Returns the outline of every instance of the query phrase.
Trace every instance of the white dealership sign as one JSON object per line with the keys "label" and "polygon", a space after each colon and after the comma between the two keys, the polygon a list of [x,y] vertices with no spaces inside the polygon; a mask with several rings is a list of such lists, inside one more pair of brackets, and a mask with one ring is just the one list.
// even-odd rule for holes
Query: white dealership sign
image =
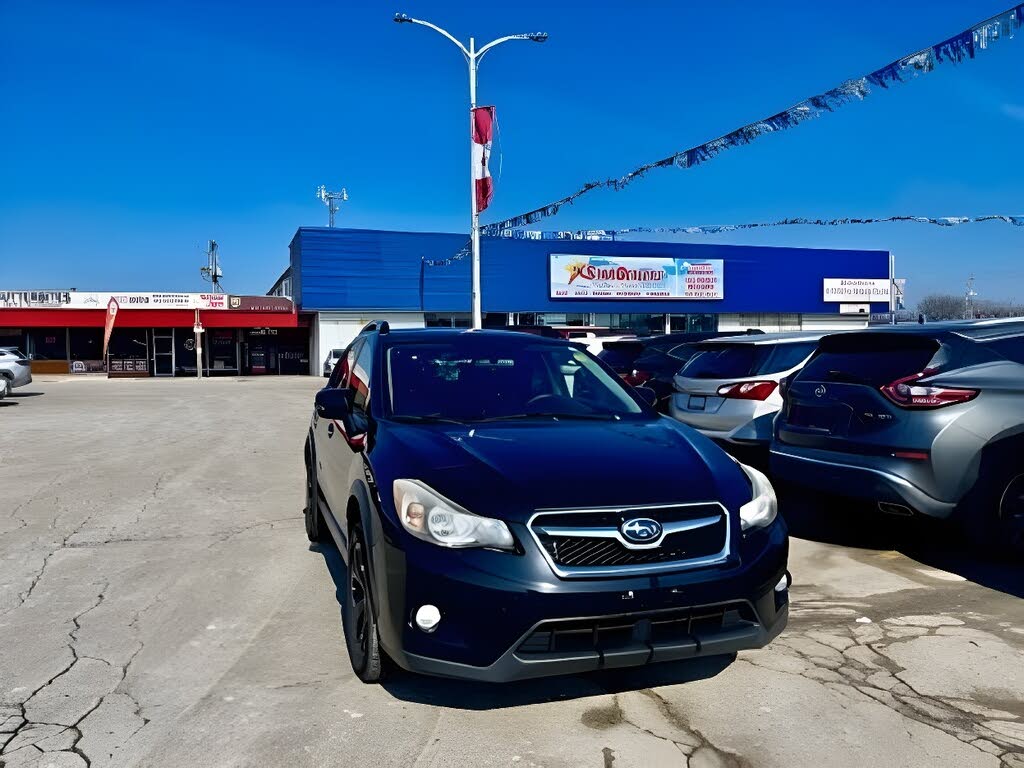
{"label": "white dealership sign", "polygon": [[626,257],[571,254],[550,254],[550,297],[556,299],[662,299],[719,300],[724,298],[724,264],[723,260],[689,259],[666,257]]}
{"label": "white dealership sign", "polygon": [[823,300],[827,302],[851,302],[855,303],[874,302],[889,302],[890,298],[891,285],[889,279],[854,278],[824,278],[823,293]]}

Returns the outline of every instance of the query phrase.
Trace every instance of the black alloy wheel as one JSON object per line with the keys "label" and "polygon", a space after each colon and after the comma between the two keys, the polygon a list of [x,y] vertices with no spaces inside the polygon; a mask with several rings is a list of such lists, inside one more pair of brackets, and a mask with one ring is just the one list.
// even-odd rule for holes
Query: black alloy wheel
{"label": "black alloy wheel", "polygon": [[366,683],[376,683],[382,679],[384,669],[383,654],[380,648],[378,631],[373,609],[368,565],[362,531],[355,527],[352,532],[347,573],[347,586],[345,604],[344,628],[349,655],[353,670],[359,679]]}
{"label": "black alloy wheel", "polygon": [[999,527],[1003,546],[1011,552],[1020,555],[1024,555],[1024,472],[1011,478],[1004,488],[999,500]]}

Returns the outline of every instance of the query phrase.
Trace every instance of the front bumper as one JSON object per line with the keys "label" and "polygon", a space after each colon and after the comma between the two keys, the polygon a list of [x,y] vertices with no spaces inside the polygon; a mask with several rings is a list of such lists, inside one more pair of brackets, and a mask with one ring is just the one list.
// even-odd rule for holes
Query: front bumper
{"label": "front bumper", "polygon": [[837,495],[905,506],[914,512],[940,519],[950,518],[957,506],[957,502],[938,499],[908,477],[911,471],[900,471],[901,460],[891,458],[838,453],[773,443],[770,455],[771,476],[798,485]]}
{"label": "front bumper", "polygon": [[[788,619],[788,589],[775,589],[787,576],[788,538],[782,518],[765,530],[757,532],[722,566],[690,571],[598,579],[559,579],[530,546],[524,555],[478,550],[443,550],[424,542],[378,542],[374,572],[386,579],[386,588],[377,590],[379,626],[383,648],[398,665],[408,670],[432,675],[498,682],[730,653],[764,646],[782,631]],[[423,604],[437,605],[443,618],[433,633],[422,632],[410,619]],[[495,564],[508,575],[491,570]]]}

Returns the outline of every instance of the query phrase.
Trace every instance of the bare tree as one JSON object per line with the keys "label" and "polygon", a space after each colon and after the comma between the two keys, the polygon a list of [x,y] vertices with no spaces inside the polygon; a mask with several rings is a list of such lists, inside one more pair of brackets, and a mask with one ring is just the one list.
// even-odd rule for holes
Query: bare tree
{"label": "bare tree", "polygon": [[[930,321],[961,319],[965,318],[965,300],[963,296],[943,294],[931,294],[923,298],[918,302],[917,311]],[[1024,306],[1009,301],[983,300],[975,299],[972,303],[973,315],[978,318],[996,318],[1024,316]]]}
{"label": "bare tree", "polygon": [[917,309],[928,321],[938,321],[964,318],[965,308],[964,299],[958,296],[943,294],[931,294],[921,299],[918,303]]}

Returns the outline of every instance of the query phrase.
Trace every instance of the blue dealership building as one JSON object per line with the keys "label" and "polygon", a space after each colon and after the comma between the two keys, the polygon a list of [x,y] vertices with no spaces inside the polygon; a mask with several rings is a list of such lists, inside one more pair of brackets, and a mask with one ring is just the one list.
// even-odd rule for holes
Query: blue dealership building
{"label": "blue dealership building", "polygon": [[[889,312],[893,264],[890,252],[588,239],[550,239],[538,237],[485,237],[481,239],[482,302],[486,326],[532,325],[577,326],[643,333],[759,329],[767,331],[849,329],[866,326],[871,312]],[[310,327],[310,367],[315,374],[332,348],[345,347],[368,321],[383,318],[394,327],[468,326],[470,322],[470,264],[467,235],[313,227],[301,227],[290,243],[290,264],[268,293],[293,297],[302,321]]]}

